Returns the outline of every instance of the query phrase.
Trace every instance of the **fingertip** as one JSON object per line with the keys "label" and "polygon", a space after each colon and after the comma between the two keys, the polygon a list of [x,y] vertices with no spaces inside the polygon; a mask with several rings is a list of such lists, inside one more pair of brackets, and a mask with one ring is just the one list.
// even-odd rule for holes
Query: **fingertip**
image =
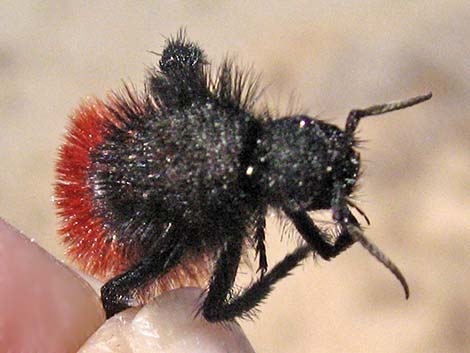
{"label": "fingertip", "polygon": [[101,324],[104,320],[104,315],[99,298],[89,285],[72,271],[50,255],[44,250],[6,222],[0,219],[0,325],[1,329],[0,346],[8,352],[76,352],[81,345]]}
{"label": "fingertip", "polygon": [[169,353],[197,352],[212,353],[225,352],[254,353],[253,348],[237,323],[215,324],[209,323],[199,315],[195,316],[196,311],[201,302],[202,289],[192,288],[181,288],[176,290],[163,293],[156,300],[140,309],[135,308],[127,310],[110,319],[93,335],[81,349],[79,353],[97,353],[106,352],[125,353],[162,352]]}

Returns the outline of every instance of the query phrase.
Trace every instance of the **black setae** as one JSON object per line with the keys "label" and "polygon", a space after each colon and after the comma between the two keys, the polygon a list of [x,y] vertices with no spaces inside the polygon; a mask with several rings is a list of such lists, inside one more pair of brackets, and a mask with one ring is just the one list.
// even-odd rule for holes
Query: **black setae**
{"label": "black setae", "polygon": [[[256,113],[254,107],[258,92],[256,83],[238,69],[231,60],[226,60],[213,76],[202,49],[180,32],[177,36],[168,40],[161,56],[159,67],[151,70],[148,77],[146,106],[135,109],[132,95],[122,101],[122,106],[114,112],[122,120],[109,128],[111,132],[103,143],[93,152],[89,180],[93,194],[93,205],[105,224],[122,243],[137,243],[144,249],[140,260],[125,272],[112,279],[102,287],[102,298],[108,318],[128,307],[133,292],[164,275],[183,259],[203,253],[212,253],[215,263],[207,294],[200,312],[210,322],[230,320],[248,315],[269,293],[277,281],[284,277],[305,258],[314,252],[328,261],[358,241],[399,278],[408,298],[408,287],[403,276],[390,260],[365,238],[359,223],[350,208],[357,208],[351,199],[360,172],[360,158],[354,133],[361,118],[408,107],[429,99],[432,94],[349,112],[345,130],[303,114],[273,119],[268,112]],[[269,207],[286,214],[305,242],[268,271],[265,247],[265,217]],[[254,246],[259,260],[259,279],[240,293],[232,290],[243,250],[248,246]],[[329,208],[340,231],[333,245],[307,213]]]}

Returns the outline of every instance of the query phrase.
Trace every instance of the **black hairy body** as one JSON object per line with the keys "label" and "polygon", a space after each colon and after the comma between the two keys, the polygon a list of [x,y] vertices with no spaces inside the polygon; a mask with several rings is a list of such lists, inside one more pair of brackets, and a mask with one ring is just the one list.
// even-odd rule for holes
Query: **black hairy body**
{"label": "black hairy body", "polygon": [[[211,242],[214,246],[223,244],[223,233],[233,226],[233,233],[244,232],[250,215],[253,211],[253,197],[245,193],[239,181],[239,175],[243,164],[239,159],[243,146],[242,136],[248,128],[238,121],[229,119],[225,112],[203,107],[194,107],[186,110],[184,115],[180,113],[170,114],[163,120],[147,119],[134,138],[123,143],[112,140],[104,144],[95,153],[96,167],[90,171],[92,181],[98,196],[94,198],[104,213],[105,219],[112,220],[114,227],[127,227],[130,221],[140,227],[142,222],[151,223],[158,227],[170,223],[177,223],[185,228],[180,230],[182,234],[191,233],[192,246],[206,248]],[[151,238],[147,241],[152,242],[155,236],[155,232],[146,230],[143,236]],[[125,230],[118,233],[125,236]],[[109,167],[101,168],[104,163]],[[138,220],[137,215],[143,216]]]}
{"label": "black hairy body", "polygon": [[[400,279],[408,296],[406,281],[393,263],[365,238],[359,223],[349,208],[355,207],[350,198],[359,176],[360,158],[354,133],[360,118],[406,107],[428,99],[430,95],[351,112],[344,129],[304,115],[298,115],[273,119],[269,113],[257,113],[253,107],[257,96],[256,84],[240,72],[230,60],[224,61],[213,79],[203,51],[181,33],[166,42],[158,68],[149,72],[147,93],[141,98],[130,93],[125,97],[117,97],[109,108],[113,115],[106,138],[91,153],[91,165],[88,171],[88,183],[92,191],[93,211],[103,222],[109,238],[122,245],[125,256],[137,258],[131,266],[102,286],[102,298],[108,317],[132,304],[132,293],[168,273],[184,259],[196,258],[202,254],[209,254],[214,263],[206,298],[200,311],[211,322],[230,320],[247,315],[267,296],[274,284],[312,252],[326,259],[333,258],[358,240]],[[267,257],[265,249],[265,218],[268,208],[273,208],[286,215],[306,242],[268,271]],[[234,292],[233,287],[241,256],[247,246],[254,246],[259,260],[260,278],[248,288],[239,293]],[[330,208],[340,233],[333,244],[309,216],[307,212]]]}

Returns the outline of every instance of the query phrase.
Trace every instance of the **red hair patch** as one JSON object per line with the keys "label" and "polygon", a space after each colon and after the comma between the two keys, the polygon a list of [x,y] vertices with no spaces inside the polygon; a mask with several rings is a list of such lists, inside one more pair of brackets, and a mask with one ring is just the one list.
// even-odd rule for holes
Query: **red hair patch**
{"label": "red hair patch", "polygon": [[[140,260],[141,254],[137,243],[130,244],[119,242],[113,234],[113,229],[107,229],[102,218],[97,217],[93,203],[93,192],[88,181],[88,172],[92,162],[91,155],[95,149],[103,143],[113,128],[121,128],[126,124],[128,111],[138,115],[144,112],[146,104],[152,104],[155,108],[155,103],[138,97],[127,85],[124,98],[113,94],[108,96],[108,103],[91,97],[71,116],[71,126],[60,149],[56,170],[57,174],[57,182],[55,186],[55,200],[62,222],[59,232],[67,248],[67,253],[85,272],[105,281],[125,271]],[[144,290],[138,291],[135,299],[140,303],[145,302],[156,294],[175,288],[186,286],[206,286],[210,275],[211,261],[209,256],[204,255],[197,258],[185,258],[175,267]]]}

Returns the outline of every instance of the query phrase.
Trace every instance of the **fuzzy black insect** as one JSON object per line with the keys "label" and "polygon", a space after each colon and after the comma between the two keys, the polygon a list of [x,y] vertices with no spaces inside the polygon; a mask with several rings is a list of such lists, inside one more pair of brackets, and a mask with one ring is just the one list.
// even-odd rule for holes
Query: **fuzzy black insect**
{"label": "fuzzy black insect", "polygon": [[[344,129],[305,115],[288,116],[274,119],[268,111],[257,112],[254,107],[258,92],[256,82],[243,73],[228,59],[216,70],[212,69],[200,47],[180,33],[167,41],[157,68],[150,70],[145,94],[137,95],[130,90],[124,95],[114,95],[101,108],[94,106],[93,116],[105,117],[99,125],[105,131],[91,142],[84,179],[76,182],[90,200],[90,206],[80,210],[88,223],[84,227],[79,212],[69,206],[70,196],[76,197],[76,190],[70,191],[67,175],[78,167],[68,160],[59,164],[58,205],[70,224],[65,224],[62,232],[77,258],[110,257],[111,247],[125,264],[124,269],[111,259],[89,268],[91,273],[104,269],[116,275],[101,288],[102,298],[108,318],[131,305],[138,290],[164,278],[184,262],[187,276],[204,268],[209,271],[208,290],[201,312],[209,322],[232,320],[248,314],[271,292],[274,284],[313,252],[328,261],[358,241],[399,279],[408,298],[409,293],[406,281],[394,264],[375,246],[365,238],[361,226],[350,209],[354,208],[363,214],[351,200],[361,166],[355,135],[356,127],[362,118],[412,106],[430,98],[431,94],[349,112]],[[269,207],[287,216],[305,242],[268,271],[265,243],[265,218]],[[255,248],[259,262],[259,279],[240,292],[233,290],[238,267],[244,251],[250,246]],[[334,244],[309,216],[308,211],[330,209],[339,231]],[[67,144],[77,143],[72,138],[63,148],[62,159],[67,158]],[[100,231],[91,231],[99,221]],[[93,241],[88,246],[83,245],[90,237]],[[82,109],[79,115],[89,114]]]}

